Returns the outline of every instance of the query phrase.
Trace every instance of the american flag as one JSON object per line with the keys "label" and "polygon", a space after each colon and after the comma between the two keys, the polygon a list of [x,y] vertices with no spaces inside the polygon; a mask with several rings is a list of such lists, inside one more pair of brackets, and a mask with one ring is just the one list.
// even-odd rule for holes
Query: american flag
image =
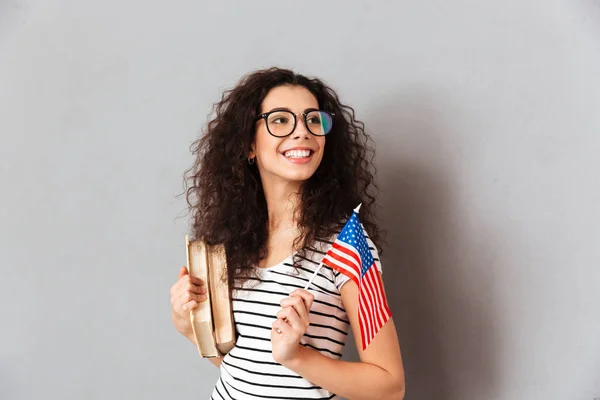
{"label": "american flag", "polygon": [[323,258],[322,263],[346,275],[356,283],[359,289],[359,313],[358,317],[363,349],[364,351],[381,328],[391,316],[391,311],[388,306],[380,274],[375,263],[375,260],[370,250],[364,231],[357,214],[359,206],[352,214],[330,249]]}

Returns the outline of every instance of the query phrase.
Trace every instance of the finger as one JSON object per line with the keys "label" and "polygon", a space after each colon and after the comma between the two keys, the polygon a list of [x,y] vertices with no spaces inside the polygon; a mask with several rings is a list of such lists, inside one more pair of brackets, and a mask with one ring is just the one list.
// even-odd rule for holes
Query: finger
{"label": "finger", "polygon": [[292,309],[287,317],[287,321],[290,326],[295,330],[300,331],[303,333],[308,325],[308,319],[304,319],[299,316],[295,310],[296,309]]}
{"label": "finger", "polygon": [[185,289],[185,287],[189,281],[189,275],[184,273],[172,287],[171,291],[173,292],[171,293],[178,293]]}
{"label": "finger", "polygon": [[284,307],[278,311],[276,315],[276,318],[283,321],[287,321],[288,317],[288,316],[293,309],[292,307]]}
{"label": "finger", "polygon": [[284,322],[278,319],[276,319],[272,325],[272,328],[276,333],[281,334],[287,334],[289,335],[293,333],[293,330],[291,326]]}
{"label": "finger", "polygon": [[302,329],[306,325],[297,313],[293,307],[284,307],[277,315],[279,319],[285,322],[289,325],[295,329]]}
{"label": "finger", "polygon": [[182,285],[181,286],[185,287],[189,284],[191,284],[197,286],[205,286],[205,282],[201,279],[192,275],[186,274],[182,276],[178,282]]}
{"label": "finger", "polygon": [[314,299],[314,295],[310,292],[306,290],[302,289],[295,289],[290,295],[291,297],[298,296],[302,298],[305,304],[307,310],[310,310],[312,306]]}
{"label": "finger", "polygon": [[272,326],[272,330],[279,334],[283,333],[282,332],[279,325],[280,325],[280,321],[277,319],[273,322]]}
{"label": "finger", "polygon": [[207,289],[205,285],[195,285],[190,283],[189,290],[197,294],[203,294],[207,293]]}
{"label": "finger", "polygon": [[204,286],[205,284],[205,282],[201,279],[195,276],[191,275],[189,275],[189,282],[197,286]]}
{"label": "finger", "polygon": [[172,308],[174,312],[180,315],[185,318],[187,318],[186,312],[197,307],[201,301],[195,299],[183,298],[179,298],[173,302]]}
{"label": "finger", "polygon": [[184,266],[180,268],[178,278],[179,279],[188,274],[190,274],[189,273],[186,267]]}
{"label": "finger", "polygon": [[196,285],[190,282],[186,282],[183,286],[182,290],[198,294],[205,294],[207,290],[206,289],[205,285]]}
{"label": "finger", "polygon": [[182,305],[181,309],[184,311],[189,311],[197,307],[198,306],[198,302],[194,300],[192,300]]}
{"label": "finger", "polygon": [[293,308],[302,320],[309,320],[308,312],[305,305],[303,298],[297,295],[290,297],[286,298],[281,301],[280,304],[283,308],[288,307],[293,307]]}
{"label": "finger", "polygon": [[184,266],[180,268],[177,281],[171,286],[171,293],[172,295],[178,292],[180,288],[184,283],[184,282],[188,281],[189,277],[187,270],[188,269]]}
{"label": "finger", "polygon": [[181,303],[185,303],[189,301],[194,300],[198,302],[202,302],[202,301],[206,300],[206,294],[198,294],[193,292],[188,291],[184,292],[180,295],[180,301]]}
{"label": "finger", "polygon": [[207,299],[207,294],[195,294],[187,292],[183,294],[177,300],[173,301],[173,307],[176,312],[181,310],[188,311],[194,308]]}

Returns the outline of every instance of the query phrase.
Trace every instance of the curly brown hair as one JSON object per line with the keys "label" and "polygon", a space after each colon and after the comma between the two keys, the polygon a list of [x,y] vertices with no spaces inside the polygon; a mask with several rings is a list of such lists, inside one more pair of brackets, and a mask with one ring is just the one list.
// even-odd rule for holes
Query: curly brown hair
{"label": "curly brown hair", "polygon": [[224,244],[227,256],[229,284],[239,283],[251,274],[255,265],[267,255],[268,223],[268,211],[258,169],[247,162],[248,156],[255,133],[255,125],[264,98],[271,89],[284,85],[297,85],[308,89],[317,99],[319,107],[334,114],[332,131],[327,135],[323,158],[315,173],[302,186],[298,225],[301,234],[294,244],[300,255],[319,239],[329,240],[339,232],[355,207],[361,202],[360,219],[379,251],[382,233],[374,221],[373,205],[375,201],[376,187],[374,180],[375,168],[373,164],[374,150],[370,145],[371,139],[365,132],[363,123],[357,120],[353,109],[341,103],[336,92],[319,79],[306,77],[287,69],[271,68],[253,72],[243,77],[234,88],[224,92],[220,101],[214,105],[213,115],[200,138],[189,148],[196,157],[192,167],[184,173],[184,181],[186,200],[192,215],[192,238],[203,238],[208,245]]}

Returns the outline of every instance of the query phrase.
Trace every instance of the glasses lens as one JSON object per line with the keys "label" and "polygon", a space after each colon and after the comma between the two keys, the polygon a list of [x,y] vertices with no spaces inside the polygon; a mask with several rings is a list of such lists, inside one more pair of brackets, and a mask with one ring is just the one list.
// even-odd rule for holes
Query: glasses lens
{"label": "glasses lens", "polygon": [[267,118],[267,126],[271,134],[277,136],[285,136],[289,135],[292,131],[294,127],[294,116],[291,112],[285,111],[277,111],[270,114]]}
{"label": "glasses lens", "polygon": [[312,111],[307,114],[306,118],[307,126],[310,132],[316,135],[326,135],[331,131],[332,127],[332,117],[329,113],[321,111]]}

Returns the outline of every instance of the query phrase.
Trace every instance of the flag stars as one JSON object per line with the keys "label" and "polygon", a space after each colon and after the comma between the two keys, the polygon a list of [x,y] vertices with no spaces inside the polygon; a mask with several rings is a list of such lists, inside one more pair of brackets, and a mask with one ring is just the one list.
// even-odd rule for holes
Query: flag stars
{"label": "flag stars", "polygon": [[360,271],[363,276],[373,264],[374,260],[370,250],[361,225],[355,213],[353,214],[343,229],[339,236],[339,239],[348,245],[355,248],[361,260],[362,265]]}

